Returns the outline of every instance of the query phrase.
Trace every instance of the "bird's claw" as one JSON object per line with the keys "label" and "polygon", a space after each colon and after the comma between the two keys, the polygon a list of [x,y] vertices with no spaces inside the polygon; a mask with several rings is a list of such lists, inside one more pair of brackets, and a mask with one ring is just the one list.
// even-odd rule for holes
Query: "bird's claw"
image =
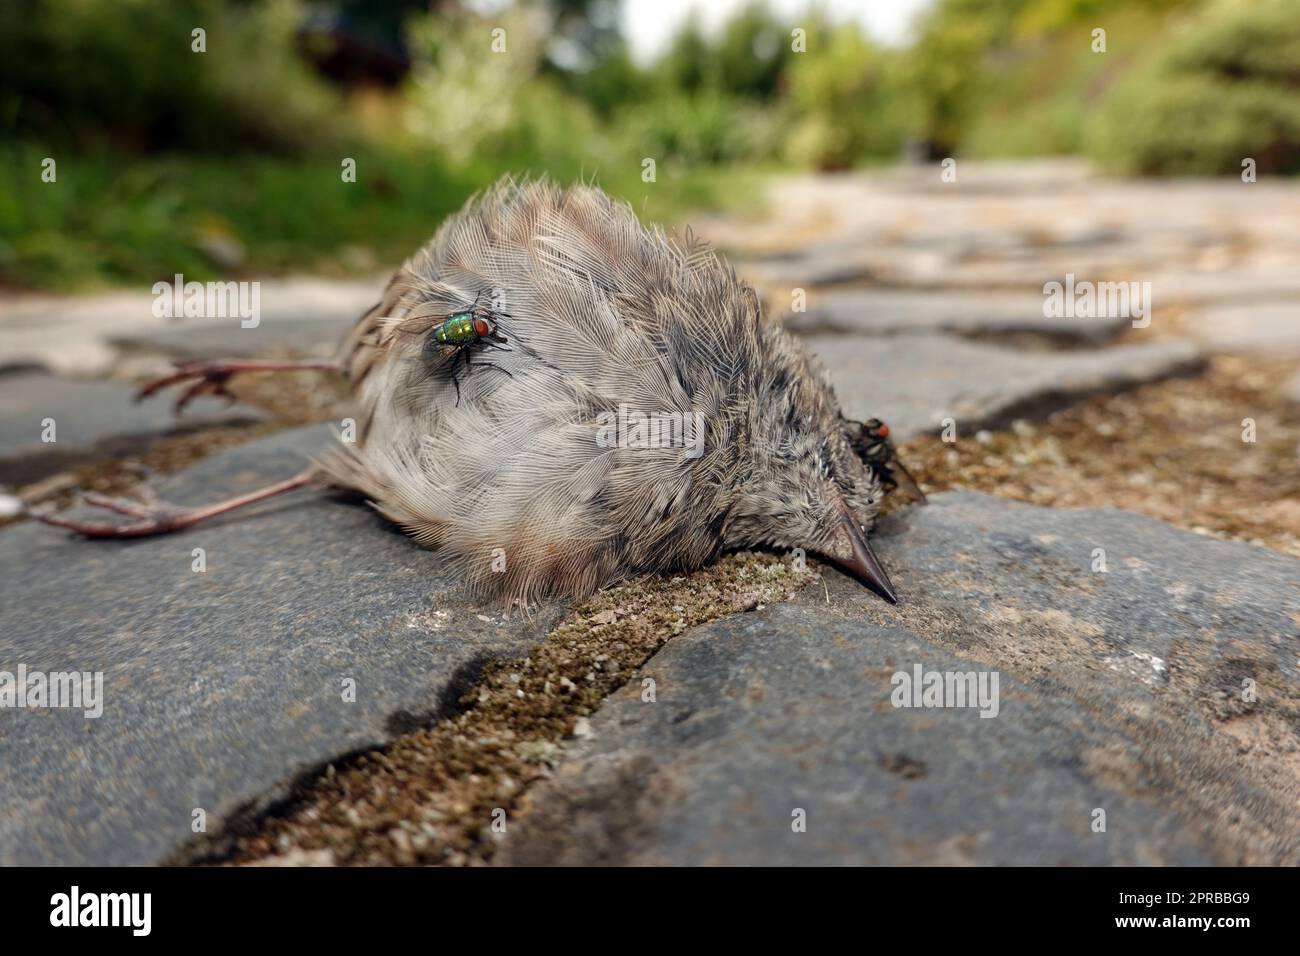
{"label": "bird's claw", "polygon": [[109,496],[93,492],[83,493],[82,500],[85,504],[130,517],[132,521],[116,523],[69,518],[49,510],[31,510],[31,516],[45,524],[66,529],[91,538],[133,538],[166,533],[187,526],[197,510],[171,504],[157,499],[151,490],[145,490],[145,502]]}
{"label": "bird's claw", "polygon": [[142,386],[136,393],[136,401],[141,401],[166,388],[186,382],[190,383],[176,400],[174,408],[178,415],[194,399],[204,394],[225,397],[232,405],[237,399],[226,386],[234,372],[225,362],[208,360],[186,360],[175,363],[176,372],[151,381]]}

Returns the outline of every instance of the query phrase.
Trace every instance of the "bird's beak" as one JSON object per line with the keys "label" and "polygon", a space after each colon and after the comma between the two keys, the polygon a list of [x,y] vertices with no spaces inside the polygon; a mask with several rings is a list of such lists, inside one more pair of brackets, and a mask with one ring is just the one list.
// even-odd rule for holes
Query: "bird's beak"
{"label": "bird's beak", "polygon": [[872,550],[859,524],[846,508],[842,508],[842,525],[848,538],[849,554],[834,559],[840,566],[855,577],[868,588],[891,604],[897,604],[897,596],[887,575]]}

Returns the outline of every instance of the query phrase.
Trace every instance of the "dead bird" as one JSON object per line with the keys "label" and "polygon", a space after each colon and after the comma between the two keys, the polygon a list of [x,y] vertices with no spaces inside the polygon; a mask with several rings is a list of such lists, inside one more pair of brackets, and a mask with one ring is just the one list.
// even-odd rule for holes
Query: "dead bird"
{"label": "dead bird", "polygon": [[863,440],[870,428],[843,415],[824,371],[787,332],[763,318],[756,292],[703,243],[642,226],[629,206],[614,201],[596,187],[506,179],[471,201],[394,274],[381,301],[359,320],[334,362],[192,362],[141,390],[143,395],[186,384],[177,406],[204,392],[221,393],[234,373],[292,368],[332,369],[348,377],[356,410],[357,434],[295,477],[238,498],[199,508],[86,495],[85,502],[124,514],[126,522],[87,522],[44,513],[40,520],[94,537],[132,537],[178,530],[247,504],[312,484],[330,484],[360,491],[379,511],[423,543],[441,549],[475,592],[526,605],[547,596],[580,597],[634,574],[696,570],[729,549],[803,549],[834,561],[892,604],[898,598],[867,540],[884,495],[879,445]]}

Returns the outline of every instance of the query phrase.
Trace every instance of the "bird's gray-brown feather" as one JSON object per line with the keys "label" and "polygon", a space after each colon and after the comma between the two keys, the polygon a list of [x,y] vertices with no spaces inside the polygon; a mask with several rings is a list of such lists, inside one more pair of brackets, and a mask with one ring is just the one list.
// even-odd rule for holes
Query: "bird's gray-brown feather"
{"label": "bird's gray-brown feather", "polygon": [[[771,546],[844,553],[839,518],[846,504],[861,527],[873,520],[882,494],[875,477],[851,451],[851,424],[842,417],[825,376],[786,333],[763,320],[755,292],[704,245],[644,227],[630,210],[593,187],[505,180],[471,202],[395,274],[381,303],[363,318],[345,344],[360,428],[355,443],[343,445],[321,462],[333,480],[369,495],[380,511],[422,541],[443,550],[476,591],[527,604],[549,594],[581,596],[631,573],[697,569],[728,547]],[[606,447],[599,430],[621,407],[639,413],[702,413],[705,430],[702,455],[693,458],[685,447]],[[426,349],[428,334],[442,319],[483,299],[495,302],[508,351],[473,348],[468,369],[456,353]]]}

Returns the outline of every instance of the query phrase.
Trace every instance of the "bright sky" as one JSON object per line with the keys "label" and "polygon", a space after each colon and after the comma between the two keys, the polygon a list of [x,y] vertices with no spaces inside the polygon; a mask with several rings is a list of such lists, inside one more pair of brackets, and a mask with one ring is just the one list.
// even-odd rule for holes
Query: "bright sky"
{"label": "bright sky", "polygon": [[[711,29],[724,22],[738,9],[746,5],[747,0],[623,0],[622,13],[623,32],[628,37],[635,58],[643,62],[661,51],[670,40],[683,19],[693,10],[697,10],[706,29]],[[930,0],[821,0],[819,5],[837,20],[858,19],[878,41],[899,46],[908,39],[908,27],[915,13],[929,4]],[[795,16],[811,7],[809,0],[768,0],[769,7],[786,19]]]}

